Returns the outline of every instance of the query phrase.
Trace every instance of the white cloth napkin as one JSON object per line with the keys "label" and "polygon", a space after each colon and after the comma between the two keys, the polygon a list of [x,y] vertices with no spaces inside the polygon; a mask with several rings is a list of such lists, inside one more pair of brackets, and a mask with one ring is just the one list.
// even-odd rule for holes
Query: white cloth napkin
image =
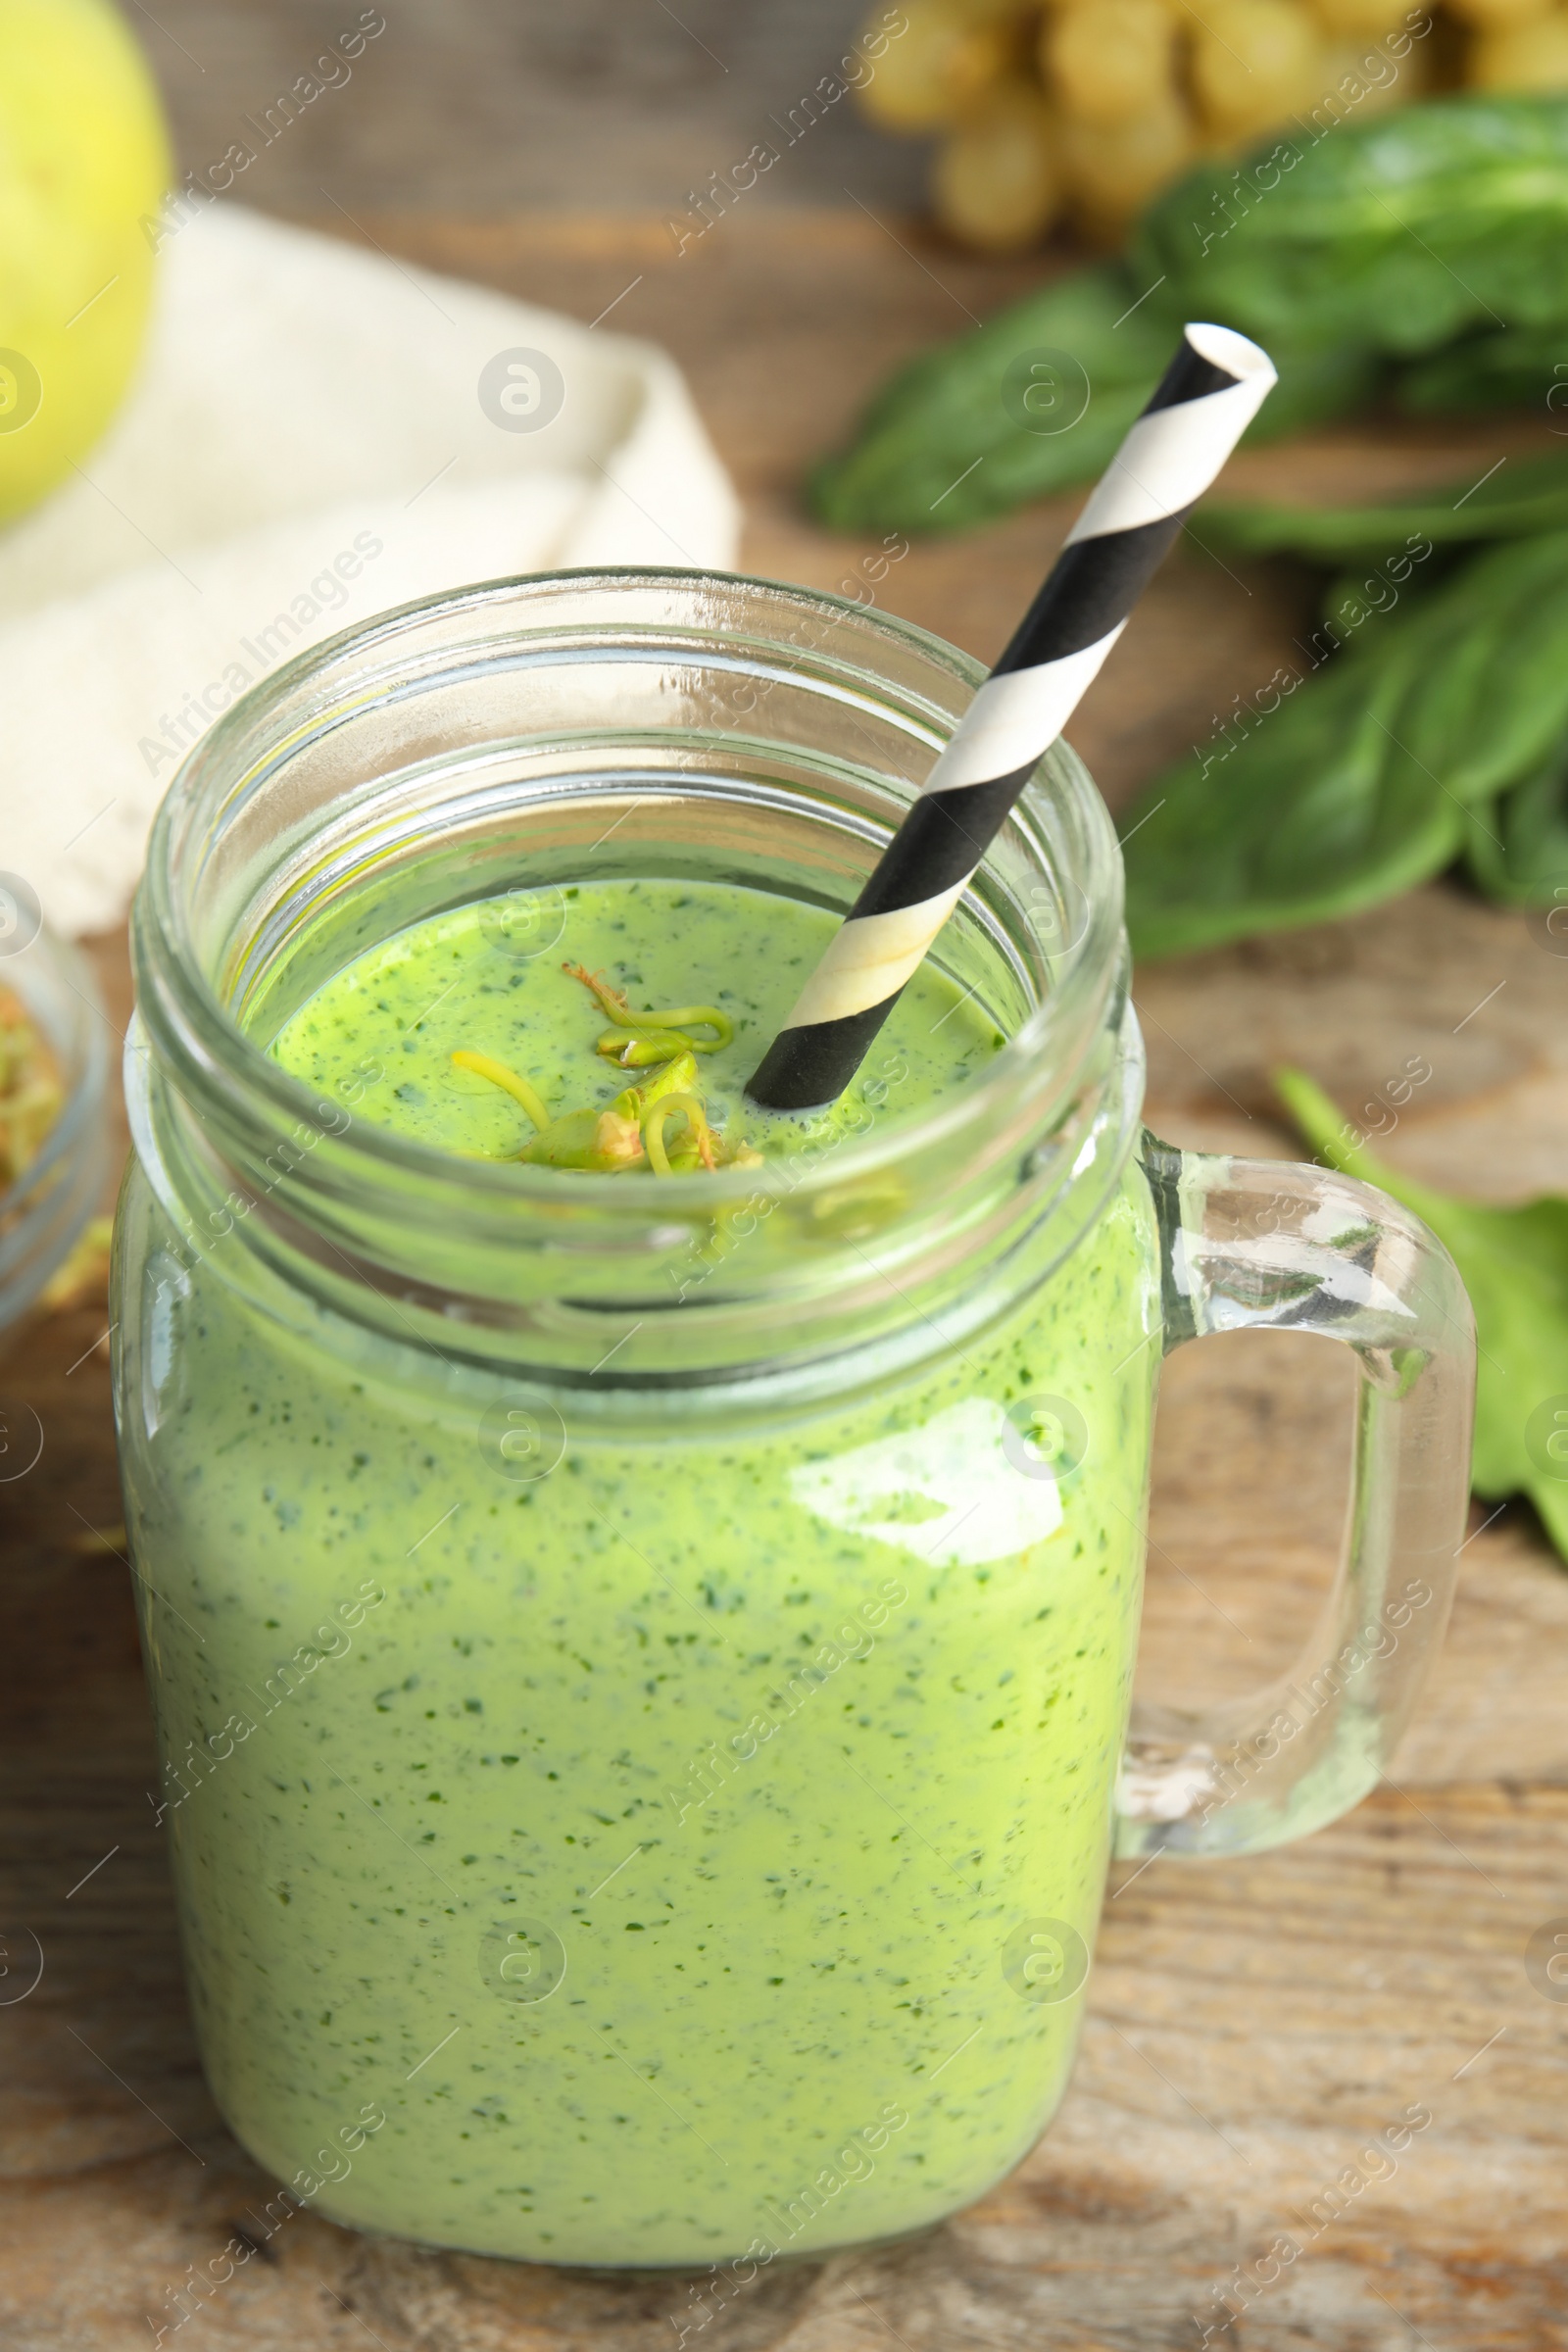
{"label": "white cloth napkin", "polygon": [[732,565],[739,528],[736,502],[673,362],[659,349],[221,204],[173,231],[164,250],[158,310],[137,384],[109,434],[55,496],[0,535],[0,864],[29,882],[55,929],[75,936],[121,918],[139,875],[152,812],[186,749],[238,693],[282,661],[374,612],[464,582],[576,564]]}

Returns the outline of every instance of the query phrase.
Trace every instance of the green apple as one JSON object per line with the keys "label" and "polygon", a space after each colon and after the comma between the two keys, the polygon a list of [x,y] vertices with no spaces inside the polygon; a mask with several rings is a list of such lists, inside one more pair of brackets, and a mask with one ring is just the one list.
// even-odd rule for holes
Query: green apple
{"label": "green apple", "polygon": [[124,392],[142,342],[151,299],[157,214],[171,175],[169,145],[157,90],[137,43],[112,0],[0,0],[0,520],[41,500],[102,434]]}

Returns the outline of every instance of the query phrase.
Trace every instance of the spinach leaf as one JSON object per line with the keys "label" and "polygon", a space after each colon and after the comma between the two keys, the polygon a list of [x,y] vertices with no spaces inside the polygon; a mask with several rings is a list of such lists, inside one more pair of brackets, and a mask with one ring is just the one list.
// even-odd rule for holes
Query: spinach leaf
{"label": "spinach leaf", "polygon": [[[1499,795],[1529,784],[1568,736],[1568,531],[1499,545],[1475,558],[1415,605],[1367,620],[1365,634],[1327,662],[1317,679],[1280,671],[1250,710],[1250,730],[1232,743],[1225,734],[1147,787],[1124,821],[1128,927],[1136,956],[1151,956],[1215,945],[1262,930],[1328,919],[1365,907],[1436,874],[1482,831],[1507,856],[1493,808]],[[1550,896],[1532,865],[1533,887]]]}
{"label": "spinach leaf", "polygon": [[[855,447],[818,466],[808,487],[811,505],[830,528],[933,531],[960,528],[1102,472],[1169,357],[1170,327],[1140,310],[1124,318],[1134,300],[1120,271],[1108,265],[1074,274],[1035,293],[959,341],[915,359],[884,387],[867,412]],[[1042,373],[1031,382],[1029,368],[1038,354]]]}
{"label": "spinach leaf", "polygon": [[1286,553],[1326,562],[1376,562],[1419,537],[1439,546],[1528,535],[1568,528],[1568,450],[1564,453],[1502,463],[1487,479],[1469,475],[1399,499],[1349,507],[1300,506],[1250,501],[1208,500],[1199,511],[1204,543],[1246,555]]}
{"label": "spinach leaf", "polygon": [[1186,314],[1214,318],[1271,344],[1324,348],[1347,344],[1391,356],[1428,354],[1475,326],[1549,326],[1568,319],[1568,106],[1561,97],[1469,93],[1338,124],[1329,135],[1302,127],[1238,172],[1228,160],[1208,160],[1153,206],[1135,234],[1128,261],[1140,291],[1164,273]]}
{"label": "spinach leaf", "polygon": [[1273,705],[1262,702],[1254,730],[1230,748],[1224,738],[1160,777],[1135,805],[1125,826],[1126,918],[1135,956],[1144,958],[1194,951],[1265,930],[1332,919],[1412,887],[1450,863],[1463,839],[1463,810],[1440,793],[1395,736],[1405,667],[1374,676],[1372,662],[1348,657],[1310,688]]}
{"label": "spinach leaf", "polygon": [[[1411,757],[1424,766],[1434,787],[1473,809],[1533,774],[1555,750],[1568,724],[1568,530],[1488,548],[1465,564],[1407,615],[1416,657],[1393,729]],[[1383,660],[1375,634],[1363,640],[1374,665]]]}
{"label": "spinach leaf", "polygon": [[1431,357],[1409,363],[1397,370],[1393,388],[1397,407],[1414,416],[1465,413],[1511,405],[1537,405],[1544,395],[1548,409],[1568,408],[1568,373],[1561,321],[1535,327],[1505,327],[1464,339]]}
{"label": "spinach leaf", "polygon": [[[1334,125],[1332,137],[1309,123],[1243,163],[1208,161],[1159,200],[1143,220],[1124,265],[1105,264],[1059,280],[902,369],[871,404],[850,450],[819,465],[808,485],[809,504],[832,528],[920,532],[958,528],[1097,476],[1157,378],[1184,318],[1214,319],[1255,336],[1272,352],[1281,379],[1250,434],[1265,439],[1361,407],[1398,368],[1482,330],[1568,335],[1568,96],[1467,94]],[[1045,420],[1019,414],[1015,370],[1040,349],[1065,354],[1073,397]],[[1504,376],[1511,398],[1519,364],[1514,351]]]}
{"label": "spinach leaf", "polygon": [[1382,1187],[1423,1218],[1448,1249],[1473,1302],[1478,1342],[1477,1413],[1471,1477],[1477,1494],[1497,1499],[1521,1491],[1530,1496],[1558,1553],[1568,1561],[1568,1198],[1547,1196],[1518,1207],[1502,1208],[1468,1202],[1398,1175],[1351,1141],[1332,1101],[1303,1073],[1288,1069],[1275,1073],[1275,1088],[1312,1150],[1328,1164]]}
{"label": "spinach leaf", "polygon": [[1504,904],[1550,906],[1568,900],[1568,741],[1559,743],[1552,758],[1533,776],[1504,793],[1485,814],[1469,811],[1464,857],[1474,881],[1487,896]]}

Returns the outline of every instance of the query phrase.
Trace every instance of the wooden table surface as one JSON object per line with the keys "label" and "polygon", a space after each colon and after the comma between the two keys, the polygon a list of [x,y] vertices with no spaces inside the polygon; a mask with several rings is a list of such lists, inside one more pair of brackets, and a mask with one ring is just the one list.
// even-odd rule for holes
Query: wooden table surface
{"label": "wooden table surface", "polygon": [[[916,2242],[770,2270],[689,2341],[708,2351],[1134,2352],[1197,2345],[1238,2265],[1254,2279],[1247,2315],[1210,2339],[1266,2352],[1567,2347],[1568,2009],[1534,1989],[1522,1957],[1533,1930],[1568,1912],[1568,1578],[1518,1502],[1468,1542],[1453,1632],[1392,1780],[1339,1826],[1253,1861],[1154,1864],[1112,1876],[1076,2082],[1049,2137],[991,2197]],[[127,2352],[151,2342],[170,2288],[220,2250],[272,2187],[220,2125],[200,2076],[180,1978],[126,1570],[98,1535],[120,1521],[100,1299],[19,1334],[0,1382],[42,1417],[45,1452],[3,1502],[7,1697],[0,1715],[0,2345],[8,2352]],[[1348,1102],[1419,1052],[1435,1075],[1388,1150],[1409,1171],[1500,1199],[1562,1183],[1568,1162],[1568,965],[1537,946],[1524,921],[1439,886],[1373,915],[1142,974],[1153,1124],[1178,1142],[1286,1155],[1266,1086],[1271,1065],[1297,1059]],[[867,552],[802,519],[792,485],[890,362],[1028,282],[1028,268],[968,262],[858,215],[756,215],[677,262],[659,223],[576,218],[368,221],[384,245],[590,318],[639,275],[615,321],[673,348],[748,502],[747,567],[831,588]],[[1173,1358],[1162,1396],[1143,1679],[1148,1689],[1221,1692],[1263,1680],[1288,1659],[1330,1571],[1346,1486],[1348,1371],[1329,1348],[1247,1334]],[[209,2352],[381,2346],[392,2352],[649,2352],[675,2343],[686,2279],[561,2274],[362,2238],[303,2213],[189,2325]],[[1226,572],[1190,546],[1162,574],[1073,729],[1113,806],[1287,655],[1307,592],[1284,571]],[[920,544],[887,578],[888,606],[991,657],[1072,514],[1062,501],[959,541]],[[1349,431],[1238,462],[1237,481],[1324,491],[1484,466],[1540,431],[1520,422],[1391,439]],[[1338,2181],[1343,2211],[1267,2288],[1252,2267]],[[1432,2116],[1393,2169],[1357,2155],[1411,2107]],[[98,949],[117,1019],[126,1006],[122,940]]]}

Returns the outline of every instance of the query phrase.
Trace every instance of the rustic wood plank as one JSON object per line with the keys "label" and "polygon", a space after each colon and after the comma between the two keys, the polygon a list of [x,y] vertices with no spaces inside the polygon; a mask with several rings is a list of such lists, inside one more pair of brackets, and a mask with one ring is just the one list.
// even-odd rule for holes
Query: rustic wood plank
{"label": "rustic wood plank", "polygon": [[[1112,1885],[1077,2081],[1051,2134],[1006,2183],[945,2229],[904,2245],[771,2269],[689,2340],[711,2352],[1140,2352],[1198,2343],[1238,2265],[1250,2284],[1245,2318],[1214,2339],[1264,2352],[1387,2352],[1416,2344],[1538,2352],[1568,2345],[1568,2258],[1560,2194],[1568,2012],[1534,1989],[1521,1957],[1533,1928],[1568,1911],[1568,1743],[1560,1698],[1568,1584],[1520,1505],[1469,1544],[1452,1638],[1389,1788],[1307,1843],[1245,1863],[1194,1866],[1163,1857]],[[0,2011],[0,2341],[23,2352],[130,2352],[189,2265],[217,2251],[271,2187],[225,2135],[203,2087],[186,2018],[161,1843],[146,1796],[155,1768],[123,1565],[91,1535],[119,1521],[99,1299],[20,1336],[0,1384],[33,1402],[49,1433],[39,1470],[8,1494],[4,1545],[11,1684],[0,1733],[6,1948],[40,1937],[48,1965],[35,1994]],[[1442,887],[1356,920],[1144,974],[1153,1121],[1178,1140],[1213,1149],[1289,1152],[1266,1083],[1280,1059],[1299,1059],[1349,1098],[1419,1050],[1435,1074],[1387,1149],[1414,1173],[1503,1197],[1560,1179],[1568,1128],[1566,964],[1537,948],[1523,923]],[[861,218],[758,216],[677,264],[654,222],[368,220],[384,242],[588,317],[641,271],[624,322],[675,348],[747,496],[751,566],[831,587],[864,552],[805,523],[792,486],[891,360],[1004,297],[1028,272],[899,246]],[[1343,1501],[1345,1380],[1334,1353],[1264,1334],[1212,1343],[1172,1359],[1162,1405],[1144,1677],[1152,1689],[1239,1690],[1284,1662],[1329,1569]],[[561,2274],[363,2239],[302,2215],[194,2323],[214,2352],[379,2344],[400,2352],[645,2352],[673,2343],[693,2280]],[[1299,616],[1300,583],[1282,570],[1232,582],[1195,557],[1151,599],[1075,732],[1115,801],[1196,734],[1219,699],[1268,673]],[[888,603],[984,655],[992,653],[1073,512],[1062,500],[961,542],[921,544],[888,578]],[[1521,441],[1515,429],[1408,436],[1396,449],[1349,432],[1241,462],[1244,479],[1360,488],[1394,463],[1436,475]],[[1432,2114],[1392,2174],[1348,2193],[1345,2168],[1411,2105]],[[123,941],[101,945],[115,1019],[124,1020]],[[1254,2267],[1284,2231],[1301,2251],[1266,2288]]]}
{"label": "rustic wood plank", "polygon": [[[240,139],[255,156],[238,182],[246,202],[271,207],[318,204],[322,185],[355,214],[365,206],[584,209],[609,202],[663,220],[713,172],[728,173],[761,140],[780,154],[760,184],[760,202],[785,207],[840,201],[847,180],[869,202],[914,206],[923,187],[929,142],[886,139],[846,96],[791,138],[790,112],[839,64],[871,9],[856,0],[791,0],[788,8],[737,7],[734,0],[681,0],[677,7],[576,0],[568,7],[496,7],[487,0],[399,0],[345,73],[341,38],[363,15],[355,0],[165,0],[129,12],[166,96],[180,163],[201,172]],[[320,73],[328,86],[292,115],[275,104],[335,41],[340,61]]]}

